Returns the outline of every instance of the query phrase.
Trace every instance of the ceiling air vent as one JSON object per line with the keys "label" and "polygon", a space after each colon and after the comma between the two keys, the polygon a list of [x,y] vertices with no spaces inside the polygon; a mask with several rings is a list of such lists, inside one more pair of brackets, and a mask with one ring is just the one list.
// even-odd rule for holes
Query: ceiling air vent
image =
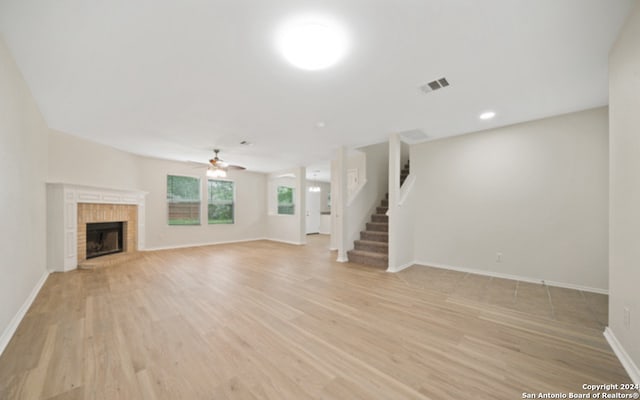
{"label": "ceiling air vent", "polygon": [[420,86],[419,88],[425,93],[427,93],[441,89],[445,87],[449,86],[449,83],[445,77],[432,81]]}

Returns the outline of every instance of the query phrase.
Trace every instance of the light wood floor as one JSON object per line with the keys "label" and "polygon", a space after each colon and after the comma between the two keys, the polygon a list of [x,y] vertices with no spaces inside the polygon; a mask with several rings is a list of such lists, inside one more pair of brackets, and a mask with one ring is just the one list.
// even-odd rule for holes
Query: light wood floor
{"label": "light wood floor", "polygon": [[580,392],[582,384],[630,382],[626,374],[602,337],[602,328],[606,318],[606,297],[420,267],[416,266],[396,275],[368,267],[332,262],[336,255],[326,251],[327,237],[310,235],[308,246],[294,246],[264,241],[148,253],[138,260],[98,270],[51,274],[0,360],[0,399],[380,399],[521,399],[523,392]]}

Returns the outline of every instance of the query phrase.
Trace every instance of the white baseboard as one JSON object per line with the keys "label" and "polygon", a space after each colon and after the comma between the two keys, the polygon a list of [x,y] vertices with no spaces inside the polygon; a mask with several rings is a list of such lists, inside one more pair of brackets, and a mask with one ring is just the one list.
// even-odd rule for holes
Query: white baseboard
{"label": "white baseboard", "polygon": [[249,239],[244,239],[228,241],[223,241],[204,243],[199,243],[187,244],[171,246],[147,247],[143,249],[139,249],[139,251],[147,251],[168,250],[185,248],[200,247],[216,245],[229,244],[248,242],[254,241],[267,240],[272,240],[265,238],[251,238]]}
{"label": "white baseboard", "polygon": [[204,243],[198,243],[169,246],[149,247],[139,250],[142,251],[150,251],[167,250],[187,248],[197,247],[201,247],[217,245],[231,244],[248,242],[259,241],[270,241],[294,245],[303,245],[307,243],[305,243],[290,241],[264,237],[259,238],[254,238],[235,240],[227,241],[223,241]]}
{"label": "white baseboard", "polygon": [[393,269],[388,268],[386,272],[394,273],[399,272],[411,266],[416,264],[416,262],[415,261],[411,261],[411,262],[404,264],[392,270]]}
{"label": "white baseboard", "polygon": [[264,238],[263,240],[271,241],[276,242],[288,244],[293,245],[305,245],[306,243],[291,241],[277,239],[269,238]]}
{"label": "white baseboard", "polygon": [[611,329],[607,326],[603,334],[613,350],[619,360],[635,385],[640,385],[640,370],[619,342]]}
{"label": "white baseboard", "polygon": [[3,353],[6,347],[15,333],[20,323],[26,314],[45,282],[50,273],[49,271],[45,271],[23,304],[14,316],[0,337],[0,355]]}
{"label": "white baseboard", "polygon": [[599,288],[596,288],[568,283],[547,280],[503,273],[476,269],[452,266],[443,264],[433,263],[422,261],[416,261],[415,264],[418,265],[469,273],[493,277],[542,284],[550,286],[560,287],[596,293],[603,294],[608,294],[608,290]]}
{"label": "white baseboard", "polygon": [[609,291],[606,289],[596,288],[582,285],[578,285],[569,283],[553,281],[543,280],[537,280],[537,282],[542,282],[547,285],[552,286],[565,288],[578,290],[582,291],[608,295]]}

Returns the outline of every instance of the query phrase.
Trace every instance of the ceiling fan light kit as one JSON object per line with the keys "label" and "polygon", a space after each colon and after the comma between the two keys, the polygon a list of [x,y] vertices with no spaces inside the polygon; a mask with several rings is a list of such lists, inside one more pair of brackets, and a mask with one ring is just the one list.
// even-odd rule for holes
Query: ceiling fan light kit
{"label": "ceiling fan light kit", "polygon": [[210,165],[207,170],[207,176],[213,178],[227,178],[227,171],[231,169],[236,170],[245,170],[246,168],[242,166],[236,165],[232,165],[224,161],[218,157],[219,149],[214,149],[214,158],[209,160]]}
{"label": "ceiling fan light kit", "polygon": [[209,167],[207,171],[207,176],[213,178],[225,178],[227,177],[227,173],[224,169],[212,167]]}

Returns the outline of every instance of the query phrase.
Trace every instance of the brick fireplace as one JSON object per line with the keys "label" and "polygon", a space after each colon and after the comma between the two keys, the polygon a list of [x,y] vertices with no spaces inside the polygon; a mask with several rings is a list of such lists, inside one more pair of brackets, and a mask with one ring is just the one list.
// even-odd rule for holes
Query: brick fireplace
{"label": "brick fireplace", "polygon": [[123,222],[123,235],[124,233],[123,248],[123,252],[134,252],[138,250],[137,243],[137,205],[108,204],[81,203],[77,205],[77,263],[87,260],[86,252],[87,246],[87,224],[101,222]]}
{"label": "brick fireplace", "polygon": [[47,262],[49,271],[68,271],[78,268],[80,263],[85,263],[87,258],[87,223],[106,223],[117,222],[122,223],[122,250],[127,253],[132,253],[145,248],[145,200],[146,192],[92,187],[88,186],[59,183],[47,183]]}

